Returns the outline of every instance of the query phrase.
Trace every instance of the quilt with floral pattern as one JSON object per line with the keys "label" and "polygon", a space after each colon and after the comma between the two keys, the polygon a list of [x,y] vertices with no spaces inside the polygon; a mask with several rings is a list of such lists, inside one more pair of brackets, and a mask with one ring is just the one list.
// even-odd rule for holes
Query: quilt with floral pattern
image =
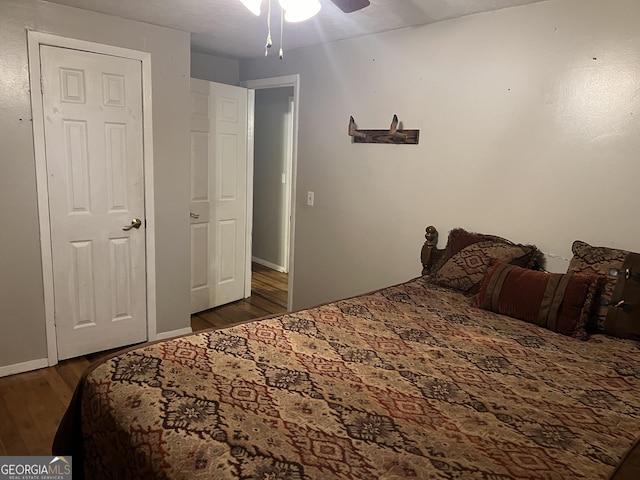
{"label": "quilt with floral pattern", "polygon": [[584,342],[472,306],[472,299],[419,279],[343,301],[220,330],[212,330],[141,346],[103,361],[86,375],[62,427],[55,448],[72,450],[74,463],[84,462],[85,478],[240,479],[282,480],[361,479],[606,479],[640,434],[640,351],[634,342],[597,335]]}

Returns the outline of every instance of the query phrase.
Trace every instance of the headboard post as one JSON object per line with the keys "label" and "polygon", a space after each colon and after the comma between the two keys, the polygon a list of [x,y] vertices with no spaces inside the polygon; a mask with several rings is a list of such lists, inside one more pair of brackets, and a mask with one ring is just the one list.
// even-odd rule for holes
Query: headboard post
{"label": "headboard post", "polygon": [[438,230],[433,226],[428,226],[425,231],[425,241],[421,250],[421,259],[423,267],[422,271],[422,275],[427,275],[431,274],[431,270],[436,261],[439,256],[437,253],[442,252],[437,249],[438,237]]}

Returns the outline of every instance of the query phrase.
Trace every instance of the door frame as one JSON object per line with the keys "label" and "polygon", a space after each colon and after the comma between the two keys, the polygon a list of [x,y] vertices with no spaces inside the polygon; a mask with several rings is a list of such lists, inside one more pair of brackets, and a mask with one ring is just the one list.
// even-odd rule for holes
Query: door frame
{"label": "door frame", "polygon": [[147,340],[154,340],[157,336],[156,314],[155,269],[155,229],[153,167],[153,153],[151,75],[151,55],[145,52],[28,30],[27,35],[30,87],[33,127],[38,209],[44,297],[48,365],[52,366],[58,363],[55,317],[53,270],[49,213],[48,190],[44,122],[42,103],[40,57],[40,46],[45,45],[119,57],[140,61],[142,69],[142,99],[144,191],[145,218],[146,222],[145,261],[146,280]]}
{"label": "door frame", "polygon": [[288,179],[289,187],[289,194],[286,199],[285,204],[285,211],[289,215],[285,220],[284,239],[284,266],[286,270],[284,273],[289,273],[289,260],[291,255],[290,248],[290,238],[289,233],[291,229],[290,226],[292,219],[292,197],[291,193],[293,176],[292,173],[293,155],[294,111],[296,103],[292,94],[288,99],[289,111],[286,117],[286,121],[287,149],[286,153],[287,157],[287,166],[286,175]]}
{"label": "door frame", "polygon": [[[285,87],[293,87],[293,126],[291,151],[291,169],[290,206],[291,216],[289,224],[288,289],[287,310],[291,311],[293,302],[294,257],[295,239],[296,201],[298,135],[299,101],[300,91],[300,74],[266,78],[242,81],[240,85],[252,90]],[[255,110],[255,98],[249,104],[250,127],[249,132],[249,148],[252,156],[248,160],[249,167],[248,172],[247,198],[248,206],[247,217],[248,233],[251,233],[253,221],[253,171],[254,127],[253,123]],[[250,269],[251,252],[249,249],[248,256]],[[248,245],[252,245],[249,237]],[[252,287],[249,282],[248,289]],[[248,272],[248,278],[252,278]]]}

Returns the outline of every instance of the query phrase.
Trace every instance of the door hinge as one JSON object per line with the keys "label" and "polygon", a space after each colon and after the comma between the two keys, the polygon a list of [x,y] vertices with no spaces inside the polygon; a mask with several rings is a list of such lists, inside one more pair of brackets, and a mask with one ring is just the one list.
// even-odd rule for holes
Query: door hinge
{"label": "door hinge", "polygon": [[41,94],[44,94],[43,78],[41,75],[40,80],[40,84]]}

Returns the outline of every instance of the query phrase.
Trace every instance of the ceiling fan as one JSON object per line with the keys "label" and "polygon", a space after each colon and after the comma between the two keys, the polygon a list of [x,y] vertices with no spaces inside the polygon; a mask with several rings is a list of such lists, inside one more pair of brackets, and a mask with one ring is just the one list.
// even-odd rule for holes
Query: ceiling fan
{"label": "ceiling fan", "polygon": [[[319,0],[277,0],[280,5],[291,17],[286,20],[296,22],[305,20],[317,14],[321,7]],[[364,8],[370,5],[370,0],[330,0],[345,13],[351,13]],[[240,0],[254,15],[259,16],[261,11],[262,0]],[[269,0],[269,5],[272,3]]]}
{"label": "ceiling fan", "polygon": [[330,0],[345,13],[350,13],[364,8],[370,5],[370,0]]}
{"label": "ceiling fan", "polygon": [[[277,0],[277,3],[280,7],[280,40],[279,59],[283,58],[282,36],[283,36],[284,21],[296,23],[304,21],[314,16],[320,11],[321,7],[319,0]],[[370,5],[370,0],[332,0],[330,1],[345,13],[351,13],[362,9]],[[272,45],[271,32],[271,21],[272,1],[275,3],[276,0],[268,0],[267,3],[267,38],[265,46],[265,55],[266,57]],[[260,16],[261,12],[262,0],[240,0],[254,15]]]}

